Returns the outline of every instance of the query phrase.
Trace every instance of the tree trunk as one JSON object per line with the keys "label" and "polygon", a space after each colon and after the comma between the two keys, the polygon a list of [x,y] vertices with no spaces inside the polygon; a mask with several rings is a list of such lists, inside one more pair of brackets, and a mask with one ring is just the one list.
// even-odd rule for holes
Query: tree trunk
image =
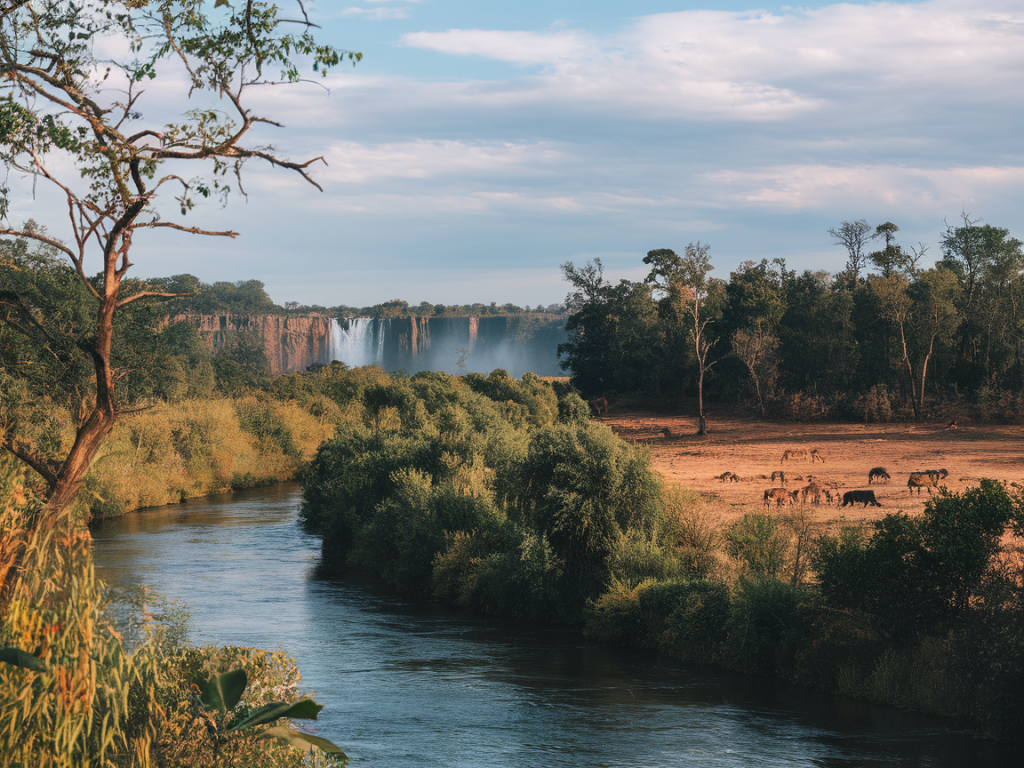
{"label": "tree trunk", "polygon": [[932,355],[934,345],[935,335],[932,335],[930,342],[929,349],[922,363],[921,372],[920,401],[920,409],[923,413],[924,408],[925,386],[927,370],[931,355]]}
{"label": "tree trunk", "polygon": [[915,416],[915,420],[920,420],[920,413],[918,405],[915,379],[908,353],[903,320],[899,320],[899,325],[900,329],[903,354],[903,359],[908,372],[908,378],[911,388],[911,401]]}
{"label": "tree trunk", "polygon": [[703,366],[701,363],[701,369],[699,374],[698,387],[698,400],[699,422],[698,435],[702,436],[706,435],[706,422],[703,405],[703,383],[704,373]]}

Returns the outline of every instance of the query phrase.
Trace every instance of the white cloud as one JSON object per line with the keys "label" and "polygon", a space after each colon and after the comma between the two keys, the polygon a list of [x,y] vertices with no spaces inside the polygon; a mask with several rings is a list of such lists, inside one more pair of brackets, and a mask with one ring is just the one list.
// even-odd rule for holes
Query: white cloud
{"label": "white cloud", "polygon": [[[348,7],[341,11],[340,16],[359,16],[371,20],[383,20],[404,19],[409,17],[408,9],[400,8],[376,7],[372,8]],[[387,0],[376,0],[382,2]]]}
{"label": "white cloud", "polygon": [[474,142],[417,140],[384,144],[362,144],[354,142],[335,142],[326,155],[328,169],[318,175],[337,183],[348,184],[360,184],[383,179],[429,179],[439,177],[475,177],[483,175],[550,174],[545,168],[561,159],[562,153],[549,143]]}
{"label": "white cloud", "polygon": [[860,207],[881,205],[888,209],[906,214],[919,214],[926,210],[945,212],[958,207],[960,201],[970,204],[1004,195],[1020,197],[1024,190],[1024,166],[997,167],[991,166],[925,168],[888,165],[872,165],[847,167],[819,165],[784,165],[749,171],[723,171],[707,174],[704,180],[713,188],[720,203],[727,205],[744,204],[796,210],[832,209],[844,206]]}
{"label": "white cloud", "polygon": [[824,112],[866,102],[885,115],[901,111],[900,98],[917,105],[922,99],[961,98],[965,108],[1000,91],[1003,98],[1024,96],[1024,14],[1000,0],[971,8],[956,0],[934,0],[922,3],[837,4],[807,11],[763,12],[686,11],[645,16],[623,32],[601,38],[575,31],[541,32],[468,29],[404,34],[402,44],[452,55],[474,55],[517,64],[546,66],[530,90],[537,100],[568,99],[575,102],[600,103],[607,109],[641,109],[646,116],[656,113],[757,121],[786,119],[811,111]]}

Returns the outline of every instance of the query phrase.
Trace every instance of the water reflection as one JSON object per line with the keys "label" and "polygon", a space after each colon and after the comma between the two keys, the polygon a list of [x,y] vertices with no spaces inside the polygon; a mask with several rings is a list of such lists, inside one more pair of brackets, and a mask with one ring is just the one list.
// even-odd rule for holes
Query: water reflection
{"label": "water reflection", "polygon": [[332,581],[317,576],[319,540],[302,534],[297,525],[298,487],[287,485],[138,513],[100,525],[94,532],[97,562],[107,582],[147,584],[186,604],[192,615],[192,642],[282,648],[297,658],[307,686],[325,706],[316,730],[346,748],[354,766],[476,768],[483,766],[690,766],[736,768],[743,766],[919,766],[1016,765],[1014,755],[948,731],[945,722],[775,685],[769,681],[695,668],[644,654],[596,646],[574,631],[478,619],[435,604],[406,601],[354,580]]}

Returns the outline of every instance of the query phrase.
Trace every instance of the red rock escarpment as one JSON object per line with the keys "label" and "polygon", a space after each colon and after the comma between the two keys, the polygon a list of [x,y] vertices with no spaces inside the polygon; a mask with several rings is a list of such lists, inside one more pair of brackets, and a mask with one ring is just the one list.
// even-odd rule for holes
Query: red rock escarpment
{"label": "red rock escarpment", "polygon": [[255,332],[261,337],[272,375],[305,370],[311,363],[329,363],[331,347],[331,319],[318,315],[296,316],[220,314],[216,315],[181,314],[171,317],[170,323],[185,321],[196,327],[201,336],[215,354],[224,347],[226,339],[234,332],[246,331]]}

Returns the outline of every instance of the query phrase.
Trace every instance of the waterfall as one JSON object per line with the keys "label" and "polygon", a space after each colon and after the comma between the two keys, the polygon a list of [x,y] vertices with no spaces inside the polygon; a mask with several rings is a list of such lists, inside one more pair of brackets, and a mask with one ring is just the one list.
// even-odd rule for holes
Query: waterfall
{"label": "waterfall", "polygon": [[[353,367],[375,365],[389,371],[404,370],[410,374],[426,370],[457,374],[469,371],[485,373],[501,367],[517,377],[528,371],[547,376],[560,376],[556,346],[566,338],[564,328],[547,320],[531,320],[528,324],[502,316],[494,317],[367,318],[357,317],[331,321],[330,357]],[[472,353],[464,358],[466,350]]]}
{"label": "waterfall", "polygon": [[341,361],[352,367],[358,367],[380,363],[380,350],[373,344],[374,322],[372,318],[348,318],[344,327],[335,320],[331,320],[331,359]]}

